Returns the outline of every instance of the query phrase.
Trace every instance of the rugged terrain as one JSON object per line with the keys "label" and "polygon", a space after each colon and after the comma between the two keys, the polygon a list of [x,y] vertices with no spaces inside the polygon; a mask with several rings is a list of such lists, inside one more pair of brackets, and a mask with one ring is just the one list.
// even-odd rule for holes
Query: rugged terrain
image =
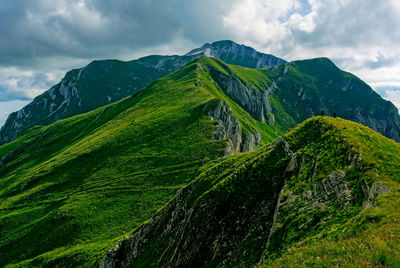
{"label": "rugged terrain", "polygon": [[[307,118],[319,114],[323,106],[328,114],[335,112],[341,117],[360,121],[397,140],[398,116],[395,106],[380,97],[359,79],[338,69],[332,62],[324,58],[294,62],[271,68],[253,69],[227,64],[216,58],[201,56],[130,96],[87,113],[60,120],[47,126],[36,126],[17,139],[0,147],[0,266],[97,266],[108,250],[122,238],[133,231],[133,240],[124,240],[120,250],[110,252],[104,264],[118,263],[115,258],[124,257],[126,262],[147,265],[148,260],[184,264],[194,261],[190,256],[200,251],[199,260],[215,264],[237,264],[241,262],[251,265],[260,262],[297,262],[298,258],[287,253],[291,247],[301,247],[301,242],[335,228],[343,232],[345,221],[353,229],[352,221],[364,213],[363,206],[377,209],[375,196],[390,189],[390,194],[396,194],[398,170],[398,144],[365,127],[339,119],[313,119],[278,139],[281,135]],[[154,241],[166,249],[163,259],[154,251],[158,244],[146,244],[132,254],[133,241]],[[171,245],[153,239],[146,230],[152,233],[163,232]],[[187,230],[188,239],[169,239],[180,230]],[[207,234],[209,238],[196,245],[191,239]],[[213,253],[203,246],[209,242],[216,243]],[[163,223],[172,214],[173,224],[167,228]],[[219,220],[212,225],[203,224],[202,219]],[[233,228],[231,220],[238,221],[237,217],[243,218]],[[149,225],[145,223],[160,209]],[[192,188],[196,188],[192,195],[184,194]],[[386,201],[389,210],[396,205]],[[390,261],[390,251],[383,249]],[[252,229],[243,232],[240,226]],[[360,221],[362,228],[370,226]],[[265,180],[265,173],[273,181]],[[191,209],[200,213],[190,214]]]}
{"label": "rugged terrain", "polygon": [[[249,47],[229,41],[219,41],[194,50],[183,56],[150,56],[128,62],[112,60],[102,61],[94,61],[84,68],[68,72],[61,82],[39,96],[31,103],[16,113],[12,113],[0,131],[0,144],[12,141],[30,128],[37,125],[47,125],[60,119],[83,113],[118,100],[135,93],[155,80],[176,70],[194,59],[206,55],[224,61],[216,72],[209,73],[217,84],[238,103],[250,112],[261,122],[266,122],[271,126],[290,128],[310,117],[321,114],[323,108],[327,114],[337,113],[341,117],[358,122],[370,127],[388,137],[400,141],[400,118],[397,108],[391,103],[384,100],[359,78],[338,68],[328,58],[321,58],[288,63],[271,55],[260,53]],[[260,69],[246,69],[238,67],[224,67],[225,63]],[[229,75],[236,72],[243,75]]]}
{"label": "rugged terrain", "polygon": [[196,58],[208,54],[221,59],[226,62],[252,68],[269,67],[285,63],[285,61],[274,56],[258,52],[251,48],[243,45],[239,45],[231,41],[220,41],[210,44],[206,44],[202,48],[194,50],[183,56],[149,56],[126,62],[115,60],[108,60],[94,61],[84,68],[72,70],[65,75],[62,81],[45,92],[19,111],[11,114],[0,131],[0,145],[9,142],[20,136],[27,130],[37,125],[47,125],[61,119],[93,110],[99,107],[119,100],[133,94],[138,90],[149,85],[155,80],[176,70]]}
{"label": "rugged terrain", "polygon": [[100,266],[105,267],[250,267],[258,265],[276,267],[318,266],[395,267],[400,266],[400,216],[400,195],[400,145],[359,124],[337,118],[317,117],[308,120],[270,144],[250,153],[234,155],[204,171],[189,185],[179,191],[174,199],[146,223],[118,243],[114,249],[109,251]]}
{"label": "rugged terrain", "polygon": [[195,178],[201,167],[235,152],[250,151],[260,144],[272,141],[280,131],[268,129],[232,100],[210,77],[207,70],[220,67],[216,61],[203,56],[132,96],[90,112],[63,120],[44,127],[35,127],[16,140],[0,147],[0,265],[15,263],[28,266],[37,265],[59,266],[97,265],[105,252],[115,244],[120,237],[138,226],[148,219],[174,196],[177,190]]}

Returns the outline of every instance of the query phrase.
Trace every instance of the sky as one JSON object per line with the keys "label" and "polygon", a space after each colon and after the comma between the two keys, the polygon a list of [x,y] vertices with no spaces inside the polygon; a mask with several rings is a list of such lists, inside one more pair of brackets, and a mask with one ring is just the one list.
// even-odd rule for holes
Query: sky
{"label": "sky", "polygon": [[331,58],[339,67],[356,75],[365,81],[382,96],[400,107],[400,0],[218,0],[113,0],[0,0],[0,127],[5,121],[8,114],[21,108],[60,80],[68,70],[85,66],[94,59],[112,59],[130,60],[150,54],[183,54],[208,42],[228,39],[251,46],[261,52],[272,54],[290,61],[323,56]]}

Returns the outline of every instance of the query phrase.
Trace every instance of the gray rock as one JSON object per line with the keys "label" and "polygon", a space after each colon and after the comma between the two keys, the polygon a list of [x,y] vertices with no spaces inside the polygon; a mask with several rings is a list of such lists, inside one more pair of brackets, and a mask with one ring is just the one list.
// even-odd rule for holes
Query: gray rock
{"label": "gray rock", "polygon": [[225,101],[220,100],[217,104],[215,102],[211,102],[207,103],[203,109],[203,112],[210,116],[211,120],[219,122],[213,135],[213,139],[217,140],[221,140],[226,139],[228,143],[225,152],[226,155],[239,152],[247,152],[252,151],[260,144],[261,140],[261,135],[259,131],[256,134],[244,132],[237,118],[233,114],[229,105],[224,102]]}
{"label": "gray rock", "polygon": [[270,85],[265,85],[264,89],[260,92],[258,92],[253,88],[249,85],[245,84],[238,78],[233,75],[227,76],[221,73],[216,73],[218,74],[214,74],[214,78],[217,82],[219,87],[230,97],[239,104],[255,118],[261,122],[266,122],[269,124],[273,124],[275,120],[272,114],[272,107],[269,98],[271,94],[276,88],[276,83],[274,82]]}
{"label": "gray rock", "polygon": [[381,195],[385,193],[390,192],[390,188],[386,185],[381,183],[373,183],[371,187],[369,189],[367,184],[367,187],[363,188],[364,192],[366,189],[365,195],[367,196],[367,200],[363,203],[363,208],[368,208],[373,207],[376,202],[377,198]]}

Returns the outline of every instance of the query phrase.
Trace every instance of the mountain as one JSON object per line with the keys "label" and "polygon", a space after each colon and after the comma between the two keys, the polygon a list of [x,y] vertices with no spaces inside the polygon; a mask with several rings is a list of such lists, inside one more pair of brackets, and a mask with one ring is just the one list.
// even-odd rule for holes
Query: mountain
{"label": "mountain", "polygon": [[[29,104],[17,112],[10,114],[5,124],[0,131],[0,145],[9,142],[20,136],[27,130],[37,125],[47,125],[60,119],[83,113],[116,101],[133,94],[138,90],[149,85],[155,80],[168,74],[183,66],[195,58],[202,56],[204,53],[193,51],[183,56],[150,56],[127,62],[112,60],[94,61],[85,67],[68,72],[60,82],[36,98]],[[205,45],[201,48],[207,47],[207,51],[215,57],[220,58],[228,63],[249,67],[269,67],[285,63],[285,61],[274,56],[260,53],[249,47],[237,44],[231,41],[222,41]]]}
{"label": "mountain", "polygon": [[292,118],[295,122],[299,123],[310,117],[321,114],[322,108],[328,116],[335,113],[340,117],[360,123],[367,126],[384,135],[397,141],[400,141],[400,116],[398,110],[391,102],[384,100],[363,81],[350,73],[340,70],[333,62],[326,58],[319,58],[309,60],[296,61],[270,69],[264,70],[267,76],[273,81],[272,85],[276,86],[276,90],[272,90],[276,95],[271,97],[271,102],[278,100],[279,104],[282,108],[280,111],[276,111],[274,116],[278,122],[280,118],[285,118],[281,124],[289,123]]}
{"label": "mountain", "polygon": [[[260,208],[260,212],[272,213],[270,200],[275,200],[281,188],[281,168],[286,168],[289,153],[281,139],[270,144],[305,117],[320,113],[319,102],[314,106],[306,106],[309,99],[325,103],[327,113],[335,109],[340,117],[347,108],[365,111],[377,103],[384,113],[384,107],[392,104],[383,100],[361,81],[340,70],[325,58],[292,63],[267,69],[253,69],[227,64],[218,59],[201,56],[170,74],[157,80],[131,96],[83,114],[60,120],[47,126],[36,126],[17,139],[0,147],[0,265],[64,267],[97,266],[106,253],[121,239],[135,230],[142,230],[150,218],[170,202],[176,194],[189,199],[198,195],[183,194],[192,186],[204,179],[197,192],[208,199],[207,192],[217,197],[204,206],[224,216],[229,207],[219,206],[217,200],[228,198],[223,192],[233,190],[236,194],[231,203],[239,206],[244,199],[250,199],[248,205]],[[364,174],[383,176],[397,174],[398,144],[364,127],[338,119],[321,118],[322,122],[341,123],[345,127],[326,133],[309,124],[302,125],[300,134],[283,136],[293,153],[304,153],[304,183],[299,182],[300,192],[304,192],[300,185],[307,185],[309,170],[316,170],[316,179],[323,179],[321,173],[326,167],[328,177],[344,159],[365,160],[370,151],[359,150],[354,141],[347,147],[353,150],[350,155],[340,149],[346,145],[340,135],[349,132],[360,137],[360,142],[376,154],[377,167],[381,167],[383,158],[392,171],[385,172],[375,169]],[[240,171],[243,166],[255,173],[241,177],[243,185],[229,184],[229,179],[209,187],[211,182]],[[344,91],[349,99],[357,88],[357,96],[364,95],[365,101],[351,105],[351,98],[336,107],[325,99],[332,96],[337,103]],[[243,207],[244,225],[256,227],[258,214],[252,210],[247,214]],[[258,246],[266,241],[263,233],[261,240],[254,239],[246,241],[257,249],[254,259],[244,261],[249,264],[258,261],[260,256]],[[252,157],[272,149],[277,158],[270,158],[268,153],[262,154],[262,162],[249,166]],[[331,87],[323,87],[326,72],[338,72],[332,79]],[[265,176],[278,179],[276,185],[257,181]],[[154,251],[145,249],[144,258],[150,260],[159,256]],[[218,229],[210,231],[205,224],[204,232],[196,227],[199,234],[218,234]],[[266,189],[270,189],[266,201],[257,204]],[[379,123],[380,109],[370,115],[372,119]],[[300,99],[296,87],[299,77],[303,88]],[[359,206],[351,206],[350,215],[358,215]],[[270,214],[262,215],[266,225],[271,225]],[[365,178],[368,188],[387,189],[383,186],[374,186]],[[341,88],[347,84],[349,76],[353,79],[346,92]],[[111,261],[105,260],[105,264],[111,263],[119,253],[111,254]],[[365,198],[357,195],[353,199],[363,203]],[[190,219],[187,226],[197,226],[195,222]],[[289,207],[281,213],[301,208]],[[218,260],[226,257],[218,250]],[[173,215],[187,217],[176,210]],[[188,200],[187,206],[194,208],[194,203]],[[222,189],[220,197],[213,189]],[[325,199],[323,192],[315,198]],[[304,231],[314,226],[305,224]],[[182,259],[186,251],[178,251]],[[223,251],[229,249],[217,243]],[[218,223],[209,228],[220,228]],[[205,220],[211,218],[202,212]],[[149,222],[165,223],[154,219]],[[360,132],[356,132],[354,125],[360,128]],[[156,234],[160,229],[150,229]],[[331,210],[330,203],[323,203]],[[165,256],[171,258],[169,250]]]}
{"label": "mountain", "polygon": [[[235,87],[242,87],[243,81],[247,79],[250,84],[249,89],[244,89],[245,95],[236,95],[232,98],[243,106],[248,108],[261,122],[267,121],[270,126],[277,122],[278,127],[288,129],[310,117],[321,114],[323,108],[327,114],[337,113],[341,117],[361,123],[395,140],[400,142],[400,117],[396,107],[376,94],[370,87],[357,77],[338,68],[328,58],[322,58],[286,63],[282,60],[271,55],[260,53],[249,47],[229,41],[219,41],[191,51],[183,56],[150,56],[128,62],[114,60],[94,61],[84,68],[69,71],[61,82],[36,98],[20,111],[11,114],[0,131],[0,144],[10,142],[35,125],[47,125],[58,120],[86,112],[121,99],[134,93],[150,84],[155,80],[176,70],[196,58],[206,55],[221,59],[226,63],[250,67],[271,67],[260,71],[263,82],[259,85],[253,85],[252,77],[241,79],[234,78],[223,81],[224,77],[213,77],[220,87],[227,88],[235,95]],[[247,93],[256,92],[261,84],[264,96]],[[271,109],[275,109],[272,114]]]}
{"label": "mountain", "polygon": [[125,234],[130,232],[148,219],[174,197],[177,190],[191,182],[205,166],[222,160],[225,155],[243,151],[251,151],[257,146],[272,141],[281,131],[277,129],[268,129],[228,96],[210,77],[208,70],[212,69],[224,71],[216,59],[201,57],[167,76],[158,80],[134,95],[84,114],[61,120],[47,126],[33,128],[17,139],[0,147],[0,253],[0,266],[12,263],[23,266],[56,266],[69,267],[97,265],[105,253]]}
{"label": "mountain", "polygon": [[116,247],[108,252],[99,267],[253,267],[257,265],[265,267],[398,267],[400,263],[399,220],[400,212],[400,145],[362,125],[337,118],[315,117],[306,121],[270,144],[250,153],[234,155],[202,172],[193,182],[178,192],[175,198],[149,220],[120,241]]}

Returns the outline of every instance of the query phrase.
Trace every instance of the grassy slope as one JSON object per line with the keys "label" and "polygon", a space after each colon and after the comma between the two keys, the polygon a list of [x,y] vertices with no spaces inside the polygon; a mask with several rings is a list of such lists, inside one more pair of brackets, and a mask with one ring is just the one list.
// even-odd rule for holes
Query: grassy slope
{"label": "grassy slope", "polygon": [[[258,130],[259,124],[215,86],[206,73],[204,66],[217,64],[212,60],[204,57],[189,64],[168,76],[157,81],[131,98],[127,98],[85,114],[59,121],[49,126],[33,128],[26,134],[13,142],[0,147],[0,159],[5,156],[7,164],[0,169],[0,264],[17,263],[28,265],[95,265],[108,249],[123,235],[131,231],[146,220],[174,196],[175,192],[194,178],[200,167],[211,160],[221,158],[226,142],[210,140],[215,125],[201,112],[205,103],[217,99],[222,99],[232,105],[232,110],[246,130]],[[277,135],[263,132],[264,144]]]}
{"label": "grassy slope", "polygon": [[[128,98],[85,114],[61,121],[46,127],[37,127],[30,130],[26,135],[11,143],[0,147],[0,158],[7,154],[8,164],[0,169],[0,263],[16,262],[26,260],[28,264],[95,264],[108,248],[123,235],[141,224],[173,197],[176,190],[191,181],[199,171],[200,166],[204,169],[221,156],[225,143],[209,140],[214,127],[201,113],[204,103],[221,98],[232,106],[234,115],[238,118],[244,129],[253,132],[261,129],[264,145],[303,118],[293,110],[288,110],[282,100],[286,98],[297,99],[295,91],[286,96],[279,89],[270,97],[277,125],[270,127],[255,120],[215,85],[207,71],[211,69],[237,77],[256,91],[273,81],[279,73],[283,73],[285,66],[260,71],[225,64],[219,60],[202,57],[170,75],[154,83],[134,98]],[[303,73],[310,71],[301,66],[295,68],[289,64],[288,81],[297,82],[302,76],[308,84],[312,79]],[[315,85],[310,85],[309,93],[316,89]],[[20,249],[21,243],[28,247]]]}
{"label": "grassy slope", "polygon": [[[328,118],[323,118],[324,123],[330,130],[325,134],[341,139],[341,144],[351,147],[351,151],[360,153],[363,168],[352,174],[358,183],[365,181],[369,183],[381,183],[389,186],[390,192],[383,194],[376,199],[373,207],[358,207],[359,213],[353,216],[340,216],[340,210],[336,212],[341,219],[337,223],[327,227],[305,238],[301,243],[288,245],[279,257],[266,260],[264,265],[268,267],[394,267],[400,267],[400,144],[388,139],[366,127],[345,120]],[[294,135],[289,133],[288,137],[295,140],[301,140],[304,133],[299,133]],[[296,183],[305,186],[300,176]],[[324,157],[331,158],[330,152],[326,152]],[[300,186],[300,191],[305,191]]]}
{"label": "grassy slope", "polygon": [[[400,199],[400,145],[362,125],[338,118],[316,117],[306,121],[283,136],[293,154],[292,158],[284,154],[279,140],[254,152],[235,155],[205,170],[148,224],[141,226],[131,239],[119,245],[118,258],[136,267],[146,267],[162,263],[187,266],[203,264],[210,267],[221,266],[255,265],[263,254],[263,265],[269,267],[361,267],[382,266],[397,267],[400,263],[400,223],[399,219]],[[370,188],[375,184],[387,185],[391,191],[370,200],[368,194],[362,190],[367,184]],[[271,221],[278,191],[284,185],[276,220],[270,236]],[[345,176],[333,182],[328,180],[329,176],[341,171]],[[351,189],[349,198],[344,201],[340,191],[334,189]],[[296,168],[288,173],[288,168],[293,157],[297,160]],[[333,188],[326,193],[322,187],[330,184]],[[373,203],[373,207],[363,207],[368,200]],[[355,163],[352,159],[356,154],[362,156]],[[132,248],[138,244],[137,253],[134,257]]]}
{"label": "grassy slope", "polygon": [[[23,117],[18,117],[17,112],[11,114],[7,121],[0,131],[0,136],[3,135],[10,137],[15,133],[19,136],[32,127],[38,125],[48,125],[58,120],[87,112],[99,107],[122,99],[134,93],[157,79],[169,74],[193,59],[193,56],[158,56],[154,55],[141,58],[137,60],[129,61],[107,60],[93,61],[85,67],[80,69],[75,69],[67,72],[61,82],[42,94],[38,96],[29,104],[25,108]],[[59,90],[62,83],[69,89],[67,96],[61,95]],[[76,88],[78,95],[75,95],[72,88]],[[15,123],[18,123],[19,127],[15,127]],[[29,117],[24,116],[29,113]],[[68,104],[64,103],[68,100]]]}

